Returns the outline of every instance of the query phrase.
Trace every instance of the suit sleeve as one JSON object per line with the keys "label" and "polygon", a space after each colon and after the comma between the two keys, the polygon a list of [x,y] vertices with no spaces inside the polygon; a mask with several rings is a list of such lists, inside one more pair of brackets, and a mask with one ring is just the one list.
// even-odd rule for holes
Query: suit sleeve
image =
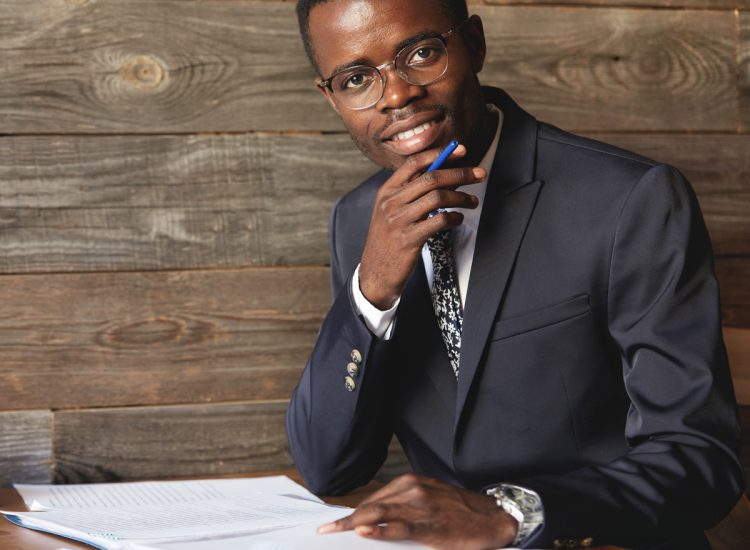
{"label": "suit sleeve", "polygon": [[[386,458],[388,445],[393,433],[392,422],[387,405],[387,357],[390,350],[390,342],[374,337],[357,313],[351,289],[354,266],[343,266],[337,254],[337,205],[332,212],[329,230],[333,303],[325,318],[312,354],[292,395],[286,418],[289,446],[296,466],[309,489],[318,494],[341,494],[370,481]],[[358,370],[353,389],[345,387],[348,363],[355,363]]]}
{"label": "suit sleeve", "polygon": [[707,529],[727,514],[745,486],[739,461],[739,430],[734,397],[721,330],[718,287],[714,276],[710,242],[696,200],[688,184],[677,170],[664,165],[651,168],[634,187],[622,209],[612,249],[607,302],[608,330],[621,356],[625,387],[630,400],[624,435],[630,451],[612,462],[558,475],[537,476],[512,481],[536,491],[543,499],[545,526],[523,545],[531,548],[552,547],[554,539],[593,537],[595,545],[606,544],[629,546],[661,538],[678,538],[687,532]]}

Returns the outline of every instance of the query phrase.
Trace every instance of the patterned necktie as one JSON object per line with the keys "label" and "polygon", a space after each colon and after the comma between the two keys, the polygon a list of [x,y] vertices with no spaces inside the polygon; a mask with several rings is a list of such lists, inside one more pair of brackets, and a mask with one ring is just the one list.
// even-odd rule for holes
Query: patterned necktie
{"label": "patterned necktie", "polygon": [[432,259],[434,279],[431,293],[433,306],[436,314],[439,326],[455,376],[458,378],[463,312],[458,289],[457,280],[454,264],[451,230],[446,230],[432,236],[427,242],[429,251]]}

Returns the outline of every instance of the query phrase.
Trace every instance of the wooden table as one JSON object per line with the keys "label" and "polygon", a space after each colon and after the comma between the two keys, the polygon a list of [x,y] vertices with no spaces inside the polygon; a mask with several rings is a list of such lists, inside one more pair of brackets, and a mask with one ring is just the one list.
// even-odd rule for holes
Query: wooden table
{"label": "wooden table", "polygon": [[[0,518],[0,550],[49,550],[72,549],[91,549],[92,547],[69,539],[39,532],[17,526],[11,523],[4,518]],[[383,484],[376,482],[372,482],[351,493],[340,497],[325,497],[324,500],[329,503],[353,507]],[[0,510],[22,511],[27,510],[18,492],[11,488],[0,488]],[[295,470],[286,470],[243,475],[223,476],[224,477],[256,477],[268,475],[286,475],[298,483],[302,483],[300,476]]]}

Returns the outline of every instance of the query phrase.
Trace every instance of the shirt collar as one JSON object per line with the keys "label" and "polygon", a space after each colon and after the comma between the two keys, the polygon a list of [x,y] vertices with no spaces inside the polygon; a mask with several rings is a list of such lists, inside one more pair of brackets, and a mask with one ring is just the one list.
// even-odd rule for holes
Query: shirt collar
{"label": "shirt collar", "polygon": [[491,176],[491,170],[499,142],[499,139],[503,122],[503,112],[493,104],[487,104],[488,110],[498,115],[498,123],[494,137],[484,156],[478,166],[483,168],[487,175],[486,179],[481,182],[460,187],[460,191],[475,195],[478,199],[478,206],[474,209],[452,209],[460,212],[464,214],[464,220],[460,227],[464,227],[464,231],[469,230],[476,232],[478,228],[480,218],[486,191],[487,182]]}

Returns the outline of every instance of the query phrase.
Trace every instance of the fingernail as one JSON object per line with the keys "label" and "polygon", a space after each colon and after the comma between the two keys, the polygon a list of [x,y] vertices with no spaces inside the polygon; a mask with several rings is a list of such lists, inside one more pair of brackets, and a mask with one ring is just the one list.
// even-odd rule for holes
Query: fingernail
{"label": "fingernail", "polygon": [[456,149],[455,149],[453,154],[462,154],[466,152],[466,147],[461,144],[459,144]]}
{"label": "fingernail", "polygon": [[358,533],[356,534],[367,536],[372,535],[374,532],[374,528],[371,526],[359,526],[354,529]]}
{"label": "fingernail", "polygon": [[474,175],[476,179],[481,180],[485,178],[486,174],[484,170],[480,168],[474,168],[473,171],[473,175]]}
{"label": "fingernail", "polygon": [[328,523],[330,524],[325,524],[319,527],[318,528],[316,532],[319,534],[324,534],[334,532],[336,529],[335,523]]}

